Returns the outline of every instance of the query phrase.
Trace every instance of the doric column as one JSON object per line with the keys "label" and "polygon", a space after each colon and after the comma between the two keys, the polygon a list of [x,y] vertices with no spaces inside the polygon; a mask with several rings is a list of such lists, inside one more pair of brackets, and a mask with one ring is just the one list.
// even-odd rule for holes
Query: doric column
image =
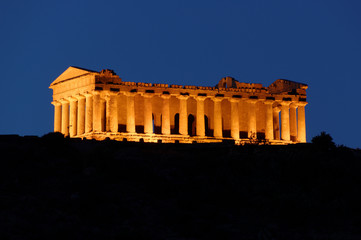
{"label": "doric column", "polygon": [[93,131],[96,132],[101,132],[102,128],[101,117],[101,110],[100,93],[96,91],[94,91],[93,94]]}
{"label": "doric column", "polygon": [[283,102],[280,102],[281,106],[281,139],[284,140],[289,141],[290,139],[290,130],[289,113],[289,108],[290,102],[285,101],[281,101]]}
{"label": "doric column", "polygon": [[273,121],[274,135],[274,139],[276,140],[280,140],[280,131],[279,116],[279,112],[282,110],[278,107],[274,107],[273,110]]}
{"label": "doric column", "polygon": [[212,99],[214,103],[214,134],[213,134],[215,138],[221,138],[223,137],[222,126],[222,114],[221,101],[224,99],[219,97],[215,97]]}
{"label": "doric column", "polygon": [[106,131],[106,126],[107,128],[109,124],[106,121],[106,100],[104,98],[100,97],[100,124],[101,130],[99,131],[104,132]]}
{"label": "doric column", "polygon": [[92,131],[93,129],[93,95],[88,93],[84,95],[86,96],[86,98],[85,102],[86,106],[85,123],[85,132],[88,133]]}
{"label": "doric column", "polygon": [[70,137],[76,136],[77,132],[77,99],[73,97],[71,97],[69,98],[70,104],[70,118],[69,133]]}
{"label": "doric column", "polygon": [[54,132],[61,132],[61,112],[62,114],[61,107],[62,107],[60,102],[56,101],[53,101],[52,103],[54,106]]}
{"label": "doric column", "polygon": [[170,130],[170,105],[169,103],[170,95],[169,95],[164,94],[160,96],[163,98],[162,113],[162,128],[161,130],[162,134],[168,135],[171,133]]}
{"label": "doric column", "polygon": [[290,107],[290,113],[289,111],[290,117],[290,137],[291,141],[296,142],[297,140],[297,109],[297,105],[295,104],[291,104]]}
{"label": "doric column", "polygon": [[195,98],[197,102],[197,109],[196,126],[196,135],[200,137],[204,137],[205,135],[205,125],[204,108],[204,102],[206,98],[205,96],[197,96]]}
{"label": "doric column", "polygon": [[237,98],[232,98],[230,99],[231,105],[231,137],[236,140],[237,140],[240,138],[239,133],[239,115],[238,104],[240,100]]}
{"label": "doric column", "polygon": [[179,133],[182,135],[188,135],[188,120],[187,103],[187,99],[190,97],[186,95],[180,95],[176,97],[179,99],[180,108],[179,111]]}
{"label": "doric column", "polygon": [[256,99],[249,99],[247,100],[248,104],[248,138],[257,138],[257,131],[256,114],[256,104],[258,100]]}
{"label": "doric column", "polygon": [[307,102],[299,102],[297,103],[298,107],[298,141],[304,143],[306,142],[306,129],[305,112],[305,107],[307,104]]}
{"label": "doric column", "polygon": [[84,134],[85,130],[85,97],[81,95],[77,95],[76,97],[78,101],[78,107],[77,124],[77,135],[81,135]]}
{"label": "doric column", "polygon": [[136,132],[135,125],[135,94],[137,93],[132,92],[128,92],[125,94],[127,97],[127,124],[126,129],[128,133],[134,133]]}
{"label": "doric column", "polygon": [[61,133],[68,137],[69,133],[69,101],[65,100],[66,99],[61,99],[60,101],[62,105],[62,118],[61,123],[62,121],[61,129]]}
{"label": "doric column", "polygon": [[152,100],[153,94],[149,93],[144,93],[143,98],[144,96],[144,133],[148,134],[152,134],[153,132],[153,127],[152,108]]}
{"label": "doric column", "polygon": [[110,115],[109,119],[110,131],[114,133],[118,132],[118,110],[117,95],[112,93],[110,95]]}
{"label": "doric column", "polygon": [[274,131],[273,124],[274,126],[273,115],[274,117],[273,112],[272,104],[275,102],[271,100],[267,100],[263,103],[265,103],[266,109],[266,121],[265,138],[268,140],[273,140],[274,138]]}
{"label": "doric column", "polygon": [[111,113],[110,104],[110,95],[108,94],[104,96],[105,104],[105,130],[106,132],[110,132],[110,117]]}

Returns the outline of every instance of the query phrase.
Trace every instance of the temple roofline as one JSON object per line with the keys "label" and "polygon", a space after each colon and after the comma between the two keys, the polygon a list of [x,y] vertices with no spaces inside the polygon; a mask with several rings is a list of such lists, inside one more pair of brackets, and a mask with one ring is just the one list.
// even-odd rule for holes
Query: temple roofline
{"label": "temple roofline", "polygon": [[305,95],[305,91],[308,87],[308,85],[303,83],[293,81],[285,79],[278,79],[271,84],[267,87],[266,87],[259,83],[249,83],[241,82],[229,76],[223,78],[219,81],[217,85],[213,87],[209,86],[173,85],[166,84],[162,84],[139,82],[123,81],[119,76],[115,74],[113,70],[108,69],[104,69],[99,72],[96,71],[74,66],[71,66],[66,70],[56,79],[52,82],[49,88],[52,88],[53,86],[63,82],[90,74],[92,74],[99,80],[96,80],[96,85],[100,81],[106,82],[110,78],[118,84],[142,86],[153,87],[166,87],[175,88],[194,89],[213,90],[217,89],[221,90],[234,91],[239,91],[236,89],[257,89],[261,91],[267,91],[272,94],[276,93],[287,93],[291,95]]}
{"label": "temple roofline", "polygon": [[76,66],[71,66],[69,67],[75,68],[86,71],[96,73],[100,73],[97,71],[93,70],[80,67]]}
{"label": "temple roofline", "polygon": [[278,79],[275,81],[280,80],[281,80],[293,83],[303,85],[308,87],[308,84],[303,83],[294,81],[287,79]]}

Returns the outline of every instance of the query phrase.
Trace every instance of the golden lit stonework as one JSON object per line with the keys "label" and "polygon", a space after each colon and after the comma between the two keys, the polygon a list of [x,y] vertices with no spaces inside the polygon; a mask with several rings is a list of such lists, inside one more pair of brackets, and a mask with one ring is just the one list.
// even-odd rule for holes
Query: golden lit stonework
{"label": "golden lit stonework", "polygon": [[108,138],[121,141],[134,141],[176,143],[190,143],[197,142],[206,143],[221,142],[225,140],[234,140],[236,145],[251,142],[260,142],[272,144],[284,144],[306,142],[306,126],[305,119],[306,93],[307,85],[287,80],[278,79],[268,87],[264,87],[260,84],[248,83],[242,83],[230,77],[222,78],[215,87],[189,86],[145,83],[125,82],[111,70],[93,71],[75,67],[70,67],[49,86],[53,89],[54,121],[54,131],[72,137],[101,140]]}

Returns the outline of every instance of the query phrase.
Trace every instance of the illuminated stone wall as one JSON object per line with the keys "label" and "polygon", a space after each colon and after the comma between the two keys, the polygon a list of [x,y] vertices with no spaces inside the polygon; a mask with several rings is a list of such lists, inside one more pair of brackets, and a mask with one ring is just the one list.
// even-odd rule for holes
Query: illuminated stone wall
{"label": "illuminated stone wall", "polygon": [[188,86],[161,84],[125,82],[111,70],[104,70],[97,72],[75,67],[70,67],[49,86],[53,91],[54,119],[54,131],[73,137],[101,140],[107,138],[123,141],[166,142],[174,143],[211,142],[220,142],[224,140],[234,140],[237,145],[249,142],[266,142],[272,144],[284,144],[300,142],[306,142],[305,110],[307,85],[287,80],[278,79],[268,87],[264,87],[260,84],[246,83],[241,83],[230,77],[222,78],[215,87]]}

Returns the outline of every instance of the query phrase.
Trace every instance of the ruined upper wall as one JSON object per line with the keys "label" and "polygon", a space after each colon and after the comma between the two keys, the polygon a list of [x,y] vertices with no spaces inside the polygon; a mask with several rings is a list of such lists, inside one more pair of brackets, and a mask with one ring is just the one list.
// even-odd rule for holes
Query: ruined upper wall
{"label": "ruined upper wall", "polygon": [[296,82],[288,80],[282,79],[278,79],[270,85],[267,89],[269,93],[274,94],[279,94],[298,95],[306,95],[306,90],[308,87],[308,85],[306,84]]}
{"label": "ruined upper wall", "polygon": [[99,74],[95,75],[96,83],[96,84],[100,83],[111,84],[118,84],[122,82],[122,79],[117,75],[116,74],[113,70],[107,69],[103,69]]}
{"label": "ruined upper wall", "polygon": [[231,77],[224,77],[226,78],[222,78],[216,86],[216,88],[250,88],[261,89],[263,88],[262,84],[254,83],[242,83],[238,81]]}

